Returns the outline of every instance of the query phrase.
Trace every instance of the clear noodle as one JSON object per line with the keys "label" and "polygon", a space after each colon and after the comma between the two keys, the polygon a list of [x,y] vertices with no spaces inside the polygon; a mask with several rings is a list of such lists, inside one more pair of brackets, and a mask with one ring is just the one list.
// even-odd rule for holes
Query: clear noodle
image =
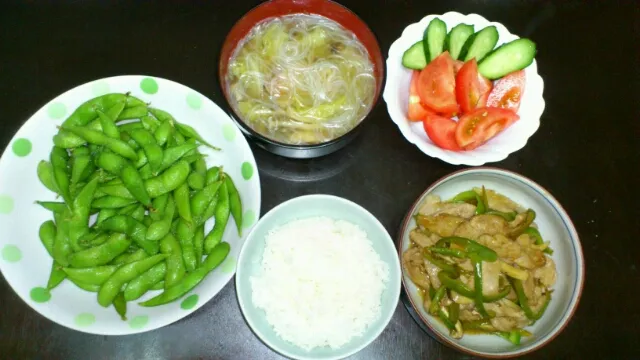
{"label": "clear noodle", "polygon": [[267,20],[255,26],[244,40],[239,44],[230,61],[226,84],[232,99],[231,104],[234,109],[251,128],[270,139],[289,144],[302,145],[325,143],[343,135],[355,127],[365,116],[373,104],[376,85],[373,65],[366,49],[353,34],[334,21],[317,15],[296,14]]}

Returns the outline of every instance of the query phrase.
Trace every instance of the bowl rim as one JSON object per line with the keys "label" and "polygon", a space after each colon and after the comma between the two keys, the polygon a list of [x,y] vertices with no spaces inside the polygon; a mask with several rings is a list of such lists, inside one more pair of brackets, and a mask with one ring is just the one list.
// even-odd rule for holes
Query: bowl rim
{"label": "bowl rim", "polygon": [[430,193],[436,187],[451,178],[470,173],[478,173],[487,172],[504,176],[512,177],[525,182],[529,182],[543,191],[542,195],[551,200],[551,204],[559,210],[560,216],[564,218],[571,234],[575,234],[575,238],[571,237],[578,262],[577,283],[576,290],[570,301],[574,303],[569,310],[569,314],[559,327],[554,330],[548,338],[523,351],[516,350],[506,354],[494,354],[471,350],[458,344],[432,326],[417,308],[411,296],[405,278],[404,266],[401,266],[402,274],[402,285],[412,306],[421,320],[431,332],[437,336],[439,342],[470,355],[494,359],[504,359],[518,357],[538,350],[554,340],[565,328],[569,324],[579,305],[584,287],[585,269],[584,255],[578,233],[573,222],[564,208],[548,190],[536,182],[525,176],[512,171],[490,166],[477,167],[458,170],[439,178],[418,196],[407,212],[401,224],[396,241],[396,245],[399,258],[402,258],[402,247],[405,234],[408,230],[408,226],[412,215],[420,204],[420,200]]}
{"label": "bowl rim", "polygon": [[[260,340],[264,344],[276,352],[280,354],[293,359],[310,360],[336,360],[346,358],[359,352],[368,346],[379,337],[389,324],[395,313],[402,288],[402,268],[398,256],[391,256],[393,264],[387,263],[394,267],[400,278],[395,280],[400,285],[393,288],[388,286],[387,289],[392,292],[392,297],[396,299],[389,308],[386,315],[383,307],[381,311],[381,318],[382,322],[380,328],[373,336],[351,351],[321,358],[319,357],[309,357],[305,356],[301,357],[292,354],[276,345],[254,327],[254,323],[246,314],[245,309],[252,300],[241,297],[241,292],[237,289],[242,286],[239,279],[244,271],[242,263],[247,261],[249,244],[253,239],[254,233],[259,226],[269,218],[273,217],[286,206],[298,202],[302,202],[317,199],[325,199],[337,202],[351,207],[357,209],[372,219],[375,225],[386,237],[387,243],[395,249],[395,242],[382,223],[370,212],[367,209],[353,201],[338,196],[326,194],[309,194],[292,198],[279,204],[264,214],[254,226],[248,235],[241,249],[237,259],[237,270],[235,275],[236,297],[243,317],[251,330]],[[394,281],[391,275],[388,284]],[[341,351],[339,348],[333,351]]]}
{"label": "bowl rim", "polygon": [[[250,127],[235,110],[231,104],[231,100],[225,85],[225,76],[228,70],[228,61],[230,58],[226,60],[226,66],[222,67],[224,62],[223,58],[225,52],[221,51],[218,61],[218,79],[223,95],[230,111],[229,115],[245,134],[258,139],[270,145],[293,150],[301,150],[318,149],[332,146],[345,140],[349,134],[361,130],[362,126],[369,117],[382,96],[386,83],[386,63],[384,59],[378,38],[369,25],[360,17],[354,12],[345,6],[333,0],[312,0],[315,1],[329,3],[343,9],[352,15],[359,21],[365,31],[369,32],[372,36],[375,54],[368,53],[371,60],[379,57],[380,61],[379,74],[376,78],[376,87],[372,103],[367,111],[353,128],[337,138],[324,142],[316,144],[303,145],[289,144],[269,138],[261,134]],[[222,50],[229,43],[232,32],[240,23],[252,13],[263,7],[269,6],[273,3],[281,2],[287,0],[268,0],[255,6],[248,11],[237,20],[226,35],[221,48]],[[346,28],[337,21],[322,14],[310,12],[310,14],[322,16],[331,20],[337,23],[344,28]],[[258,24],[273,17],[267,17],[253,24],[249,32]],[[231,56],[237,48],[237,45],[231,50]],[[245,34],[240,41],[241,41],[249,34]],[[303,14],[303,12],[288,14]],[[345,30],[352,32],[348,29]]]}

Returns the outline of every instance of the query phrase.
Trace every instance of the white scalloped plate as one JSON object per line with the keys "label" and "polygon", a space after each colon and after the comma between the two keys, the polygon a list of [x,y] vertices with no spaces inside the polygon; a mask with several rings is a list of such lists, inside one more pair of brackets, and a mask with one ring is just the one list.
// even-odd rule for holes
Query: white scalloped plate
{"label": "white scalloped plate", "polygon": [[[115,76],[86,83],[59,95],[33,114],[14,136],[0,159],[0,271],[15,292],[31,307],[45,317],[59,324],[83,332],[104,335],[124,335],[152,330],[172,323],[194,312],[217,294],[235,274],[237,256],[246,237],[259,217],[261,198],[260,181],[254,157],[248,143],[225,112],[205,96],[185,86],[169,80],[144,76]],[[231,251],[226,260],[191,291],[175,302],[152,308],[141,307],[137,304],[156,295],[161,291],[151,291],[138,300],[128,303],[128,321],[122,321],[112,307],[104,308],[97,303],[96,293],[84,291],[66,280],[49,292],[45,291],[52,260],[39,240],[38,231],[41,223],[52,218],[51,213],[33,202],[37,200],[54,201],[57,197],[39,182],[36,171],[39,160],[48,159],[53,144],[52,138],[58,131],[56,127],[82,103],[94,97],[110,92],[129,92],[152,105],[169,112],[179,121],[192,126],[208,141],[220,147],[223,151],[215,152],[201,146],[200,150],[207,155],[206,160],[208,166],[220,165],[233,178],[242,200],[244,209],[243,236],[238,235],[232,218],[222,238],[231,245]],[[207,232],[213,225],[212,220],[206,226]]]}
{"label": "white scalloped plate", "polygon": [[421,151],[430,156],[438,158],[450,164],[478,166],[486,163],[500,161],[504,159],[510,154],[523,148],[529,139],[538,129],[545,104],[542,94],[544,86],[542,78],[538,75],[536,60],[525,69],[526,79],[526,86],[518,114],[520,118],[517,122],[487,143],[471,151],[456,152],[442,149],[435,145],[428,137],[423,128],[422,122],[412,122],[407,119],[407,111],[411,70],[402,66],[401,61],[403,53],[413,44],[422,38],[424,31],[432,19],[437,17],[446,23],[448,30],[460,23],[473,24],[476,31],[491,25],[497,28],[499,35],[498,45],[520,38],[510,33],[502,24],[489,21],[477,14],[464,15],[456,12],[448,12],[442,15],[430,15],[423,18],[420,22],[412,24],[405,28],[400,38],[391,45],[386,63],[387,67],[387,78],[383,95],[389,114],[407,140],[417,146]]}

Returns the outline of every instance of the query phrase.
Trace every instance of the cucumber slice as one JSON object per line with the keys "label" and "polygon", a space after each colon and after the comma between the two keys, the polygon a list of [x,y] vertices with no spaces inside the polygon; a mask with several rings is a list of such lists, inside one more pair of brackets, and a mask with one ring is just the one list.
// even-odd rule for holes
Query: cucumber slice
{"label": "cucumber slice", "polygon": [[429,24],[424,33],[423,38],[423,42],[425,57],[427,60],[427,62],[430,62],[443,52],[444,44],[445,39],[447,34],[447,29],[446,25],[443,21],[438,18],[434,18]]}
{"label": "cucumber slice", "polygon": [[421,40],[412,45],[409,49],[404,52],[402,59],[402,64],[407,68],[416,70],[420,70],[427,66],[427,62],[424,50],[423,41]]}
{"label": "cucumber slice", "polygon": [[465,62],[474,58],[479,62],[490,52],[493,50],[498,41],[499,35],[495,26],[489,26],[477,32],[467,39],[461,51],[459,59],[463,59]]}
{"label": "cucumber slice", "polygon": [[527,67],[533,62],[536,52],[536,44],[530,40],[525,38],[521,38],[502,45],[485,57],[478,66],[479,72],[485,77],[492,80],[500,78],[512,72],[521,70]]}
{"label": "cucumber slice", "polygon": [[445,44],[444,49],[448,51],[453,59],[457,60],[464,45],[468,38],[474,34],[474,26],[465,24],[459,24],[450,31],[445,40]]}

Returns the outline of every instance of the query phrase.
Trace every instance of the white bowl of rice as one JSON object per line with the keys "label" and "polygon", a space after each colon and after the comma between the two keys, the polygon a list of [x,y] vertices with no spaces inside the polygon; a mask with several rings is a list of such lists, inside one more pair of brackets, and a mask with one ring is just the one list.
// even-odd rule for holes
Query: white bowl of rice
{"label": "white bowl of rice", "polygon": [[292,199],[274,208],[261,219],[249,235],[239,255],[236,278],[236,286],[240,307],[247,322],[257,336],[269,347],[281,354],[294,359],[340,359],[358,352],[376,339],[388,324],[396,308],[401,286],[401,272],[393,241],[384,227],[371,213],[353,202],[331,195],[309,195]]}

